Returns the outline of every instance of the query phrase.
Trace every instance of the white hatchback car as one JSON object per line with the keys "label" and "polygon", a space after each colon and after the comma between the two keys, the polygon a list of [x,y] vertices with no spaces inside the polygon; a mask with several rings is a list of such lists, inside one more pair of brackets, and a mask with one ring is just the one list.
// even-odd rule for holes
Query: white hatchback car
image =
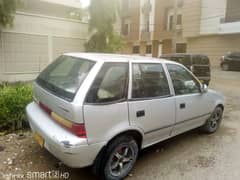
{"label": "white hatchback car", "polygon": [[71,167],[84,167],[92,165],[95,172],[104,179],[122,179],[129,173],[137,159],[140,150],[154,144],[192,129],[200,127],[207,133],[212,133],[216,131],[221,123],[224,106],[224,99],[222,95],[212,90],[208,90],[206,86],[201,84],[195,76],[186,68],[180,64],[168,61],[145,57],[121,55],[80,53],[69,53],[61,56],[44,70],[38,77],[34,84],[34,102],[28,105],[26,109],[31,128],[38,143],[67,165]]}

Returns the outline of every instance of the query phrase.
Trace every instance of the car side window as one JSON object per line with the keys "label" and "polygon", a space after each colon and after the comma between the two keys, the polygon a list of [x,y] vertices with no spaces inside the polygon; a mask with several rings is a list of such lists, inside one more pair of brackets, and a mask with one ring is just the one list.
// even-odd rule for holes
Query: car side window
{"label": "car side window", "polygon": [[88,93],[86,101],[88,103],[106,103],[121,100],[125,98],[126,98],[128,81],[128,63],[105,63],[96,77]]}
{"label": "car side window", "polygon": [[170,76],[172,80],[176,95],[182,95],[187,94],[200,93],[200,84],[186,69],[181,66],[173,64],[167,64],[167,68],[170,74]]}
{"label": "car side window", "polygon": [[163,68],[161,64],[156,64],[138,63],[140,64],[134,63],[133,66],[133,71],[132,92],[132,97],[133,99],[140,98],[152,98],[157,97],[166,96],[170,95],[170,91],[167,79]]}

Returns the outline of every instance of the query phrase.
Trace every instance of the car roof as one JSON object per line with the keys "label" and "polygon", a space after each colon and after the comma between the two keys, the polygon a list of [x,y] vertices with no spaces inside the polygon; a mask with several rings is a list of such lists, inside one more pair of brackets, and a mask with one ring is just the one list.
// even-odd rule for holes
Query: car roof
{"label": "car roof", "polygon": [[180,57],[185,56],[206,56],[207,58],[207,55],[203,54],[198,54],[184,53],[175,53],[171,54],[165,54],[160,57],[179,57],[182,56]]}
{"label": "car roof", "polygon": [[90,60],[98,62],[142,62],[157,63],[155,62],[165,63],[178,64],[178,63],[163,59],[155,58],[144,56],[131,55],[119,54],[113,54],[95,53],[65,53],[64,55],[81,58]]}

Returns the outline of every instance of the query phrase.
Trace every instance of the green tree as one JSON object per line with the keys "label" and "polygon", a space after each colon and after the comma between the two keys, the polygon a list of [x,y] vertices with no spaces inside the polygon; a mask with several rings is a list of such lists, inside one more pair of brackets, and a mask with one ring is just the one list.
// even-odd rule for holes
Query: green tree
{"label": "green tree", "polygon": [[14,17],[13,14],[16,10],[16,0],[0,0],[0,26],[3,25],[1,26],[5,27],[9,25],[12,25]]}
{"label": "green tree", "polygon": [[89,9],[90,18],[89,25],[89,29],[90,33],[94,33],[93,34],[89,40],[85,45],[86,50],[89,52],[107,52],[111,53],[116,52],[120,50],[124,43],[122,37],[116,33],[114,31],[114,23],[116,22],[119,10],[119,5],[118,0],[91,0],[90,6]]}

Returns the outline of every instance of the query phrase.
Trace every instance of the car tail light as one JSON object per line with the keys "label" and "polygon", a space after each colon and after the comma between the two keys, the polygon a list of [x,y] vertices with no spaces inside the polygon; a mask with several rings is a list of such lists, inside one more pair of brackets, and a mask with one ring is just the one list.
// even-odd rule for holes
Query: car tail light
{"label": "car tail light", "polygon": [[68,130],[77,136],[81,138],[87,138],[87,132],[86,134],[85,124],[81,124],[73,123],[72,122],[68,120],[63,118],[54,112],[52,112],[52,110],[45,105],[40,102],[39,101],[39,106],[50,116],[51,116],[52,119],[60,125]]}
{"label": "car tail light", "polygon": [[51,115],[51,111],[52,112],[50,108],[49,108],[45,105],[40,102],[39,101],[39,105],[47,114]]}
{"label": "car tail light", "polygon": [[73,133],[79,137],[83,138],[87,138],[86,133],[85,125],[83,124],[73,124],[71,129]]}

